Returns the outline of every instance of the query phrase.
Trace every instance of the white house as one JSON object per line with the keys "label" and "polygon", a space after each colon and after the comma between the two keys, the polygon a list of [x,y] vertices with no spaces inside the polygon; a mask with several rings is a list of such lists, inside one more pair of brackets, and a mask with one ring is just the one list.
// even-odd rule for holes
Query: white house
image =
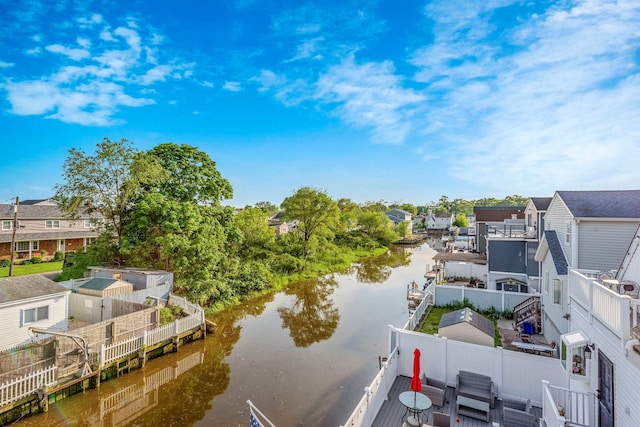
{"label": "white house", "polygon": [[449,230],[455,220],[455,216],[450,212],[440,212],[438,213],[429,213],[425,219],[425,228],[432,230]]}
{"label": "white house", "polygon": [[34,327],[54,329],[61,331],[66,331],[68,326],[67,316],[68,312],[68,298],[70,291],[51,280],[41,275],[29,275],[0,279],[0,323],[3,327],[3,332],[0,336],[0,351],[32,341],[35,337],[28,327]]}
{"label": "white house", "polygon": [[617,270],[621,264],[640,221],[640,189],[627,191],[559,191],[555,193],[544,216],[544,232],[535,256],[536,260],[541,262],[540,270],[542,301],[545,311],[542,322],[544,332],[548,339],[559,342],[560,335],[569,331],[569,300],[567,296],[567,280],[568,268],[597,271]]}

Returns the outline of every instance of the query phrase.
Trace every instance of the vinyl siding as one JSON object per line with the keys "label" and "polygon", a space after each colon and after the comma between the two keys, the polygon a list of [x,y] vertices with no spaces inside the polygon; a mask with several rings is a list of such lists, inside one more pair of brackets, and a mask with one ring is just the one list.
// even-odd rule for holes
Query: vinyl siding
{"label": "vinyl siding", "polygon": [[620,266],[625,256],[630,243],[633,238],[638,227],[638,222],[581,221],[578,226],[578,263],[577,268],[595,270],[617,270]]}
{"label": "vinyl siding", "polygon": [[[554,196],[544,217],[544,224],[545,230],[555,230],[557,234],[564,253],[570,266],[573,266],[572,253],[572,246],[566,242],[566,223],[573,220],[571,213],[559,197]],[[571,240],[573,243],[573,235]]]}
{"label": "vinyl siding", "polygon": [[[42,328],[54,328],[58,330],[66,331],[68,324],[67,318],[68,302],[68,294],[55,294],[53,295],[31,300],[21,303],[18,301],[14,304],[8,304],[0,309],[0,324],[4,326],[4,332],[0,337],[0,350],[4,350],[20,344],[28,342],[34,339],[34,335],[29,330],[29,326],[36,326]],[[37,321],[33,323],[23,324],[22,318],[24,310],[41,307],[46,305],[49,305],[49,315],[47,320]]]}

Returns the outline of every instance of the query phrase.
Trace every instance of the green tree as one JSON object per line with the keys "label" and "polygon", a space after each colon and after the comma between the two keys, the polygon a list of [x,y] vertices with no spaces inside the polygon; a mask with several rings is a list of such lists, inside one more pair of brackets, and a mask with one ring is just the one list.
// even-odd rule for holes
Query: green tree
{"label": "green tree", "polygon": [[253,208],[249,207],[243,209],[236,215],[235,224],[240,235],[240,239],[237,246],[238,255],[242,258],[266,258],[272,249],[275,242],[275,231],[268,226],[269,214],[258,207]]}
{"label": "green tree", "polygon": [[461,227],[468,227],[468,225],[469,225],[467,216],[465,214],[459,213],[461,214],[457,214],[453,223],[454,226]]}
{"label": "green tree", "polygon": [[395,232],[393,222],[389,219],[385,213],[377,211],[363,211],[359,217],[358,220],[361,230],[366,234],[381,244],[387,246],[398,240],[400,236],[396,230]]}
{"label": "green tree", "polygon": [[123,261],[120,249],[126,214],[133,201],[138,197],[142,174],[137,174],[132,168],[136,152],[130,142],[125,139],[115,142],[105,137],[96,147],[94,155],[88,155],[82,149],[71,148],[63,166],[63,176],[64,182],[56,185],[55,199],[59,201],[64,212],[70,217],[75,217],[80,210],[98,216],[95,226],[104,234],[111,236],[115,239],[115,243],[112,247],[111,261],[121,265]]}
{"label": "green tree", "polygon": [[309,187],[302,187],[296,191],[293,195],[286,198],[281,205],[284,211],[285,218],[290,221],[299,220],[298,231],[302,237],[304,256],[307,256],[310,242],[313,237],[333,237],[340,218],[340,211],[336,202],[331,199],[326,193],[320,190]]}

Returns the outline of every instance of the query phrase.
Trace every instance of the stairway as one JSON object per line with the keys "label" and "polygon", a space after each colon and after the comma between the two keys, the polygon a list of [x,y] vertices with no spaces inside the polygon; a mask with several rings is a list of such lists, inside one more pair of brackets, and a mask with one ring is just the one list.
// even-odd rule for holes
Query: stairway
{"label": "stairway", "polygon": [[513,307],[513,317],[516,329],[522,329],[522,325],[525,321],[531,323],[533,326],[534,333],[541,333],[541,300],[540,296],[532,296]]}

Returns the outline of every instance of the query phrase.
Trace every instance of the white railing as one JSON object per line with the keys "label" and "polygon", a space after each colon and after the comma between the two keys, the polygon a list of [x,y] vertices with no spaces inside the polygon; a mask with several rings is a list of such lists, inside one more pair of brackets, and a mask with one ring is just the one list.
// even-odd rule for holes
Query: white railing
{"label": "white railing", "polygon": [[433,299],[435,284],[433,281],[423,292],[424,296],[420,304],[416,308],[411,315],[407,323],[405,325],[403,329],[414,330],[430,304],[433,304]]}
{"label": "white railing", "polygon": [[369,387],[365,387],[365,393],[344,425],[346,427],[354,427],[371,426],[377,414],[385,400],[398,374],[398,353],[397,348],[394,348],[391,354],[378,373]]}
{"label": "white railing", "polygon": [[169,339],[174,335],[175,323],[170,323],[146,332],[146,345],[150,346]]}
{"label": "white railing", "polygon": [[106,346],[103,343],[101,350],[101,367],[103,367],[107,364],[123,357],[137,352],[142,348],[143,342],[143,336],[135,337],[128,340],[116,343]]}
{"label": "white railing", "polygon": [[[573,426],[589,426],[593,425],[595,418],[595,396],[591,393],[577,391],[551,385],[547,383],[543,382],[543,413],[548,411],[552,421],[563,421],[562,425],[569,423]],[[549,405],[549,409],[544,407],[545,404]]]}
{"label": "white railing", "polygon": [[38,389],[55,384],[56,380],[55,374],[57,369],[56,366],[49,366],[10,381],[0,385],[0,407],[37,392]]}
{"label": "white railing", "polygon": [[544,420],[546,427],[565,427],[565,420],[564,416],[560,415],[558,409],[559,409],[555,401],[549,385],[548,381],[542,381],[543,392],[542,397],[542,419]]}
{"label": "white railing", "polygon": [[202,324],[199,314],[194,314],[189,316],[175,321],[176,325],[176,334],[180,334],[195,328]]}
{"label": "white railing", "polygon": [[579,304],[591,316],[596,318],[607,326],[611,332],[624,342],[629,336],[632,323],[629,318],[628,314],[632,307],[633,300],[627,296],[618,294],[601,284],[595,279],[587,276],[588,273],[571,269],[570,268],[568,282],[568,290],[571,299]]}

